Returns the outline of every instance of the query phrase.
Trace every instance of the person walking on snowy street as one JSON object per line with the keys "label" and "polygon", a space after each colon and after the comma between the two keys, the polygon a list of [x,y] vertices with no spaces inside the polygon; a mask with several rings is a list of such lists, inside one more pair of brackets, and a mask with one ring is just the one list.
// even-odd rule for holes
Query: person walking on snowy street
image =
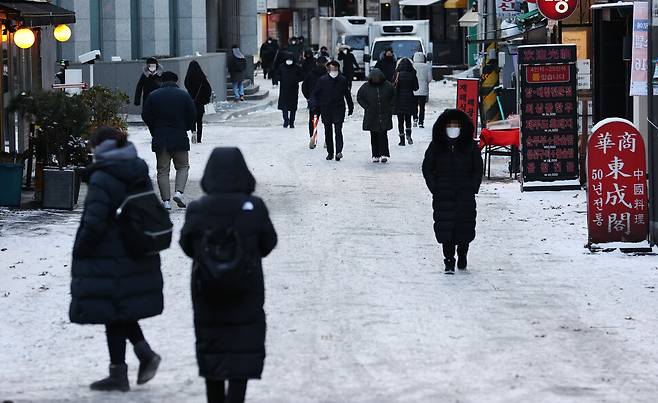
{"label": "person walking on snowy street", "polygon": [[310,141],[309,148],[313,150],[316,146],[315,140],[313,138],[313,133],[321,112],[319,107],[315,105],[311,105],[310,101],[315,87],[320,78],[327,74],[326,64],[328,61],[325,57],[320,57],[317,61],[315,66],[311,72],[307,75],[302,84],[302,92],[308,103],[309,111],[309,124],[308,122]]}
{"label": "person walking on snowy street", "polygon": [[[345,119],[346,105],[347,102],[348,116],[352,115],[354,106],[350,91],[345,77],[340,74],[340,65],[337,61],[333,60],[327,64],[328,74],[321,77],[318,81],[312,93],[310,104],[311,108],[320,108],[322,120],[324,126],[327,149],[328,154],[326,160],[333,160],[335,150],[335,160],[338,161],[342,160],[343,140],[342,127]],[[334,151],[334,139],[333,135],[334,131],[336,147]]]}
{"label": "person walking on snowy street", "polygon": [[157,166],[157,181],[164,207],[169,211],[171,207],[171,195],[169,175],[172,159],[176,170],[174,202],[181,208],[185,208],[184,193],[188,177],[189,165],[189,154],[190,146],[187,131],[194,129],[196,120],[196,110],[193,100],[186,91],[178,87],[178,78],[176,74],[170,71],[163,73],[163,84],[161,88],[153,92],[149,97],[143,108],[142,117],[152,135],[152,151],[156,154]]}
{"label": "person walking on snowy street", "polygon": [[304,78],[304,73],[300,66],[295,63],[291,53],[286,54],[285,62],[278,70],[278,74],[280,82],[280,88],[278,102],[278,109],[282,111],[283,123],[283,128],[294,128],[296,114],[299,95],[299,84]]}
{"label": "person walking on snowy street", "polygon": [[355,70],[359,69],[359,66],[354,55],[353,55],[351,47],[345,47],[339,52],[338,56],[338,60],[343,62],[343,69],[342,67],[343,74],[347,80],[348,86],[351,91],[353,79],[354,81]]}
{"label": "person walking on snowy street", "polygon": [[312,71],[316,64],[316,60],[311,49],[308,49],[304,51],[304,53],[302,63],[302,68],[304,72],[305,77]]}
{"label": "person walking on snowy street", "polygon": [[264,79],[271,78],[271,73],[272,67],[276,53],[278,49],[278,43],[270,37],[261,45],[259,55],[260,55],[261,65],[262,66]]}
{"label": "person walking on snowy street", "polygon": [[329,60],[331,59],[331,55],[329,54],[328,49],[325,45],[320,48],[319,57],[323,57]]}
{"label": "person walking on snowy street", "polygon": [[237,45],[233,45],[230,53],[227,58],[227,65],[231,80],[234,98],[235,102],[244,101],[244,83],[246,67],[246,59]]}
{"label": "person walking on snowy street", "polygon": [[372,161],[386,163],[390,157],[389,146],[387,132],[393,128],[392,117],[392,111],[394,96],[394,90],[392,84],[386,80],[382,71],[374,67],[370,73],[367,82],[362,85],[357,94],[357,100],[360,106],[364,109],[363,130],[370,132],[371,139]]}
{"label": "person walking on snowy street", "polygon": [[150,93],[160,88],[162,81],[162,75],[163,71],[157,59],[153,57],[148,57],[146,61],[143,72],[136,86],[134,101],[134,106],[144,105]]}
{"label": "person walking on snowy street", "polygon": [[446,109],[439,117],[433,127],[433,137],[426,151],[422,167],[425,182],[433,197],[434,232],[438,243],[442,244],[446,274],[454,274],[455,266],[455,247],[458,255],[457,265],[458,269],[466,269],[469,244],[475,237],[476,217],[477,213],[475,195],[479,190],[483,173],[483,163],[479,147],[473,140],[472,135],[474,128],[472,121],[464,112],[456,109]]}
{"label": "person walking on snowy street", "polygon": [[[244,401],[248,379],[260,379],[264,367],[266,323],[264,308],[264,286],[262,261],[277,245],[277,235],[270,219],[265,203],[259,198],[252,195],[255,188],[255,180],[247,166],[239,148],[216,148],[210,156],[201,183],[205,196],[189,204],[180,238],[180,244],[185,254],[194,259],[192,271],[192,296],[196,342],[196,353],[200,376],[206,379],[207,398],[209,403],[224,402],[238,403]],[[221,264],[231,268],[233,274],[216,277],[211,274],[214,267]],[[232,265],[221,259],[224,254],[234,257],[240,256],[240,262]],[[227,237],[239,241],[239,251],[234,243],[217,243],[217,239]],[[224,389],[228,380],[228,395]]]}
{"label": "person walking on snowy street", "polygon": [[393,49],[389,47],[381,55],[375,66],[377,68],[381,70],[389,82],[393,83],[395,74],[396,64],[396,60],[393,51]]}
{"label": "person walking on snowy street", "polygon": [[135,146],[127,140],[127,135],[113,128],[102,127],[95,132],[90,141],[95,160],[85,172],[83,180],[88,183],[88,191],[73,249],[70,319],[75,324],[104,324],[110,358],[109,377],[91,384],[90,389],[98,391],[126,391],[130,389],[125,359],[127,339],[131,342],[140,363],[137,384],[146,383],[155,376],[161,357],[153,351],[143,335],[139,320],[159,315],[163,310],[163,279],[161,271],[159,254],[135,256],[128,252],[123,240],[115,212],[127,197],[129,187],[138,183],[152,189],[147,165],[137,154]]}
{"label": "person walking on snowy street", "polygon": [[416,52],[414,55],[414,62],[413,66],[416,71],[418,82],[418,90],[414,91],[417,103],[417,109],[413,116],[414,122],[414,127],[424,128],[425,110],[425,106],[428,100],[429,92],[429,85],[432,80],[432,66],[426,62],[425,54],[421,52]]}
{"label": "person walking on snowy street", "polygon": [[184,83],[189,95],[192,97],[196,110],[196,130],[192,130],[196,135],[196,139],[199,144],[202,140],[203,122],[203,118],[205,111],[205,105],[211,102],[212,89],[208,80],[205,74],[197,61],[193,60],[189,64]]}
{"label": "person walking on snowy street", "polygon": [[399,59],[393,84],[395,90],[394,111],[397,116],[400,141],[399,146],[405,146],[405,134],[408,144],[413,145],[412,132],[412,117],[417,110],[416,99],[414,93],[419,87],[416,73],[410,60],[406,58]]}

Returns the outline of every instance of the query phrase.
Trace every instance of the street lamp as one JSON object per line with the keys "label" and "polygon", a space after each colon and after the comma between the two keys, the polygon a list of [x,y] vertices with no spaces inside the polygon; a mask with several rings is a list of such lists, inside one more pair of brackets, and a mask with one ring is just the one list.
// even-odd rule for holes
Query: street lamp
{"label": "street lamp", "polygon": [[33,32],[29,29],[25,28],[21,28],[15,32],[13,36],[14,38],[14,42],[19,48],[23,49],[27,49],[33,46],[35,42],[35,36]]}
{"label": "street lamp", "polygon": [[57,26],[54,30],[54,36],[57,41],[61,42],[65,42],[69,40],[72,34],[71,30],[66,24],[62,24]]}

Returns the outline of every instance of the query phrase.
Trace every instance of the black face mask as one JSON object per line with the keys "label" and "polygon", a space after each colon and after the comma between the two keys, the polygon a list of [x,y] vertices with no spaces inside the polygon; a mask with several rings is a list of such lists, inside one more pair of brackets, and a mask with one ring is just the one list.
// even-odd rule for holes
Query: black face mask
{"label": "black face mask", "polygon": [[393,56],[391,55],[387,55],[385,56],[387,60],[388,58],[389,60],[393,58]]}

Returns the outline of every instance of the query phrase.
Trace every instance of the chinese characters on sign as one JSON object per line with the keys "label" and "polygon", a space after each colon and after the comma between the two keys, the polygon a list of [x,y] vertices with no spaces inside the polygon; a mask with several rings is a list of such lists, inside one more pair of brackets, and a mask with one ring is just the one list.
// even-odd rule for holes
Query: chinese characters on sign
{"label": "chinese characters on sign", "polygon": [[520,105],[523,170],[523,182],[539,181],[552,182],[558,180],[569,180],[578,178],[578,132],[576,98],[576,69],[575,65],[576,47],[572,45],[553,45],[549,46],[522,46],[518,48],[521,73]]}
{"label": "chinese characters on sign", "polygon": [[632,48],[631,78],[630,89],[630,96],[647,96],[647,64],[648,42],[648,2],[644,1],[637,1],[633,3],[633,25]]}
{"label": "chinese characters on sign", "polygon": [[459,79],[457,89],[457,109],[458,109],[466,113],[471,119],[473,124],[476,129],[473,134],[474,139],[477,134],[477,126],[479,106],[478,103],[479,83],[479,79]]}
{"label": "chinese characters on sign", "polygon": [[648,223],[648,205],[645,150],[643,140],[639,132],[632,123],[622,119],[613,118],[601,121],[593,129],[593,133],[588,142],[587,162],[588,182],[588,230],[590,243],[600,243],[620,241],[625,242],[640,242],[647,239]]}

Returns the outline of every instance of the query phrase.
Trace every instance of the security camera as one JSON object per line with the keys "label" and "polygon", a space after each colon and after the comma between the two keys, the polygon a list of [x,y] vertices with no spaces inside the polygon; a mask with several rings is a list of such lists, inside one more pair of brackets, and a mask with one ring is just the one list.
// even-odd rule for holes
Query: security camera
{"label": "security camera", "polygon": [[101,56],[101,54],[100,50],[93,50],[91,51],[83,54],[78,57],[80,63],[85,64],[93,64],[96,60],[100,60]]}

